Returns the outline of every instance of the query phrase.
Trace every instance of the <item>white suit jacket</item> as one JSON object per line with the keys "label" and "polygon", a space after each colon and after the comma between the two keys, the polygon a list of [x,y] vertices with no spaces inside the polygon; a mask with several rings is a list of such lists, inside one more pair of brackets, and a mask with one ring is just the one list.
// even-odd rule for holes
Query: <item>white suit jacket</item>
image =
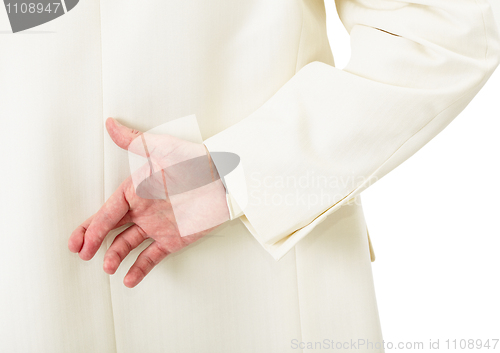
{"label": "white suit jacket", "polygon": [[[326,32],[323,0],[177,1],[83,0],[67,14],[32,30],[10,35],[6,16],[0,18],[0,117],[2,125],[1,255],[0,352],[311,352],[311,341],[332,346],[359,339],[373,343],[366,351],[379,352],[382,337],[373,284],[367,233],[359,193],[415,153],[462,111],[488,79],[500,62],[500,41],[487,0],[336,0],[337,12],[350,35],[352,52],[349,64],[342,70],[335,67]],[[231,152],[240,156],[241,172],[225,179],[233,218],[206,237],[161,262],[135,290],[124,287],[122,278],[144,245],[132,252],[112,277],[102,271],[102,255],[118,231],[113,232],[93,260],[84,263],[66,247],[72,229],[93,214],[129,173],[126,153],[114,145],[105,132],[103,122],[109,115],[143,131],[195,113],[203,141],[209,150]],[[304,187],[287,182],[312,176],[335,178],[327,187],[310,184]],[[196,135],[190,127],[177,125],[168,132],[189,139]],[[316,196],[321,202],[295,202]],[[279,201],[265,203],[265,195]],[[345,344],[344,351],[359,351]]]}

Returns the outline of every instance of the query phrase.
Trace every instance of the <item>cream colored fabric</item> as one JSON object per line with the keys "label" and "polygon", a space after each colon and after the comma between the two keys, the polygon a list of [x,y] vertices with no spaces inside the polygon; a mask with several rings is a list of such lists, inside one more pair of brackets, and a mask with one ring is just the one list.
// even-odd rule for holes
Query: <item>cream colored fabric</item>
{"label": "cream colored fabric", "polygon": [[1,138],[0,215],[0,352],[115,352],[113,317],[109,279],[102,269],[103,248],[98,252],[96,260],[84,264],[68,251],[67,244],[68,237],[76,226],[98,209],[104,199],[103,178],[103,132],[99,3],[95,1],[82,1],[73,12],[28,33],[8,34],[9,27],[6,12],[0,11],[0,118],[3,133]]}
{"label": "cream colored fabric", "polygon": [[[274,258],[279,259],[329,214],[390,171],[419,149],[456,117],[482,87],[500,62],[500,46],[497,30],[488,1],[463,0],[451,2],[447,0],[422,1],[338,0],[336,4],[340,18],[350,34],[352,54],[347,66],[342,71],[326,63],[303,61],[300,50],[296,67],[301,69],[264,104],[246,118],[204,142],[211,151],[221,150],[239,154],[245,173],[245,178],[227,178],[226,187],[238,205],[245,205],[243,222],[260,243]],[[283,181],[302,177],[319,181],[296,188],[297,183]],[[319,182],[320,177],[334,176],[339,182]],[[311,194],[325,202],[308,203],[300,201],[312,199]],[[255,196],[243,199],[242,189]],[[315,40],[305,35],[300,44]],[[306,27],[311,19],[305,12],[304,22]]]}
{"label": "cream colored fabric", "polygon": [[[67,240],[74,227],[93,214],[129,173],[127,153],[114,145],[104,131],[104,120],[109,116],[142,131],[194,113],[208,148],[239,153],[246,174],[260,169],[277,175],[298,173],[298,168],[320,168],[323,172],[337,173],[352,169],[355,173],[383,175],[410,155],[447,124],[475,94],[498,63],[498,39],[489,8],[483,0],[419,1],[419,6],[396,1],[337,1],[341,17],[352,35],[353,59],[344,72],[335,68],[326,33],[324,3],[318,0],[184,1],[82,0],[71,12],[31,31],[8,35],[7,17],[0,17],[0,117],[3,129],[2,140],[0,279],[0,352],[270,352],[308,352],[313,350],[293,348],[292,341],[309,342],[324,339],[342,342],[360,338],[374,342],[382,340],[372,277],[368,239],[359,195],[347,206],[308,210],[286,207],[244,208],[245,215],[224,224],[210,235],[160,263],[137,288],[131,290],[122,285],[123,276],[136,256],[147,244],[133,251],[112,277],[102,271],[103,253],[117,232],[112,232],[94,259],[86,263],[67,250]],[[396,33],[400,38],[375,29],[375,27]],[[355,190],[344,190],[351,200]],[[326,163],[314,163],[313,154]],[[444,7],[445,14],[430,6]],[[288,171],[282,167],[293,159]],[[375,347],[366,352],[382,352]]]}

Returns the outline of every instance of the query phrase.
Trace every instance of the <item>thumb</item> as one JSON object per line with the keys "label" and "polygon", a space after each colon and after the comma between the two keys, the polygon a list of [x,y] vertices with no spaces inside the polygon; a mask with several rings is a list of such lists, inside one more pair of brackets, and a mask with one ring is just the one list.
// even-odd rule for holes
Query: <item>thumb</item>
{"label": "thumb", "polygon": [[116,145],[123,149],[128,150],[130,145],[134,139],[135,139],[143,133],[134,129],[129,128],[121,124],[113,118],[109,117],[106,121],[106,128],[109,135]]}

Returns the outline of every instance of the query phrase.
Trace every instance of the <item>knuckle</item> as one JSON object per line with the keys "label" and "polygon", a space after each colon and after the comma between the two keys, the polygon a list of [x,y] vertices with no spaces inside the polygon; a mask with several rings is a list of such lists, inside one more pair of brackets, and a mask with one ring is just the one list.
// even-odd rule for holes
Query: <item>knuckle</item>
{"label": "knuckle", "polygon": [[117,258],[119,261],[120,262],[123,260],[124,256],[122,256],[120,252],[114,249],[109,249],[109,254],[106,256],[110,259]]}
{"label": "knuckle", "polygon": [[158,241],[156,241],[156,245],[158,250],[160,253],[160,254],[164,255],[168,255],[170,253],[165,246]]}
{"label": "knuckle", "polygon": [[139,235],[144,239],[142,240],[147,240],[145,239],[149,238],[145,231],[141,228],[137,226],[137,231]]}
{"label": "knuckle", "polygon": [[139,266],[137,266],[136,269],[139,273],[141,278],[144,278],[147,274],[148,273],[143,267]]}
{"label": "knuckle", "polygon": [[87,245],[93,247],[99,247],[101,243],[101,242],[99,234],[94,231],[90,229],[89,228],[85,234],[85,238],[84,240]]}
{"label": "knuckle", "polygon": [[126,254],[130,253],[133,249],[133,247],[129,241],[125,238],[124,238],[122,243],[123,245],[123,253]]}
{"label": "knuckle", "polygon": [[144,255],[144,261],[146,262],[146,266],[149,270],[153,268],[156,264],[156,262],[149,256],[148,255]]}

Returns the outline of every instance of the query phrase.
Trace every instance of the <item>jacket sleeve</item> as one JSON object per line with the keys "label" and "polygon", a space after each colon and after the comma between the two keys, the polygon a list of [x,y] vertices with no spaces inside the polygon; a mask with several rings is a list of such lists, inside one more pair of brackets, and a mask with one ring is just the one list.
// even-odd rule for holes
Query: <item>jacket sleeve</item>
{"label": "jacket sleeve", "polygon": [[231,198],[244,211],[241,219],[261,245],[277,260],[327,216],[407,159],[435,136],[464,109],[486,82],[500,61],[499,36],[488,0],[422,0],[410,1],[388,0],[335,0],[339,17],[350,35],[352,53],[348,65],[342,70],[318,61],[309,63],[302,68],[257,110],[236,124],[204,141],[209,151],[222,151],[235,153],[240,157],[241,173],[224,181]]}

